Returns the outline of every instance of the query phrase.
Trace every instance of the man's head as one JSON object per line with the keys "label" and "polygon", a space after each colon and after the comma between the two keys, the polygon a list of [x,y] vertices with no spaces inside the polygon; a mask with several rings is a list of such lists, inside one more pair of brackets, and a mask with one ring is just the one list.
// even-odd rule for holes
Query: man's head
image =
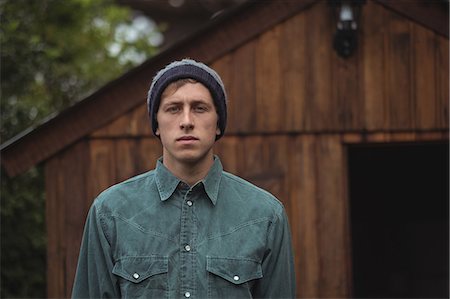
{"label": "man's head", "polygon": [[148,93],[147,104],[153,132],[155,135],[158,127],[158,123],[156,115],[160,106],[162,94],[170,83],[184,79],[192,79],[204,85],[210,91],[218,116],[218,127],[220,130],[220,134],[216,136],[216,140],[222,137],[225,131],[227,118],[226,92],[222,81],[220,77],[215,71],[204,64],[190,59],[184,59],[180,61],[174,61],[158,72],[154,78]]}

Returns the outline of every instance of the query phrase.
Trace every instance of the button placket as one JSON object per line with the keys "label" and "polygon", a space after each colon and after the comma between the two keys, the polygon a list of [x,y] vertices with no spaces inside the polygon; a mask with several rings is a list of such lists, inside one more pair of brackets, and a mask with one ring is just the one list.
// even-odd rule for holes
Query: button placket
{"label": "button placket", "polygon": [[192,198],[195,197],[195,193],[189,188],[184,195],[184,203],[182,206],[182,214],[180,236],[181,249],[180,264],[181,274],[180,272],[181,290],[185,290],[183,294],[185,298],[193,297],[192,290],[196,290],[196,283],[194,279],[195,268],[195,251],[192,244],[195,243],[196,233],[196,223],[193,213],[193,202]]}

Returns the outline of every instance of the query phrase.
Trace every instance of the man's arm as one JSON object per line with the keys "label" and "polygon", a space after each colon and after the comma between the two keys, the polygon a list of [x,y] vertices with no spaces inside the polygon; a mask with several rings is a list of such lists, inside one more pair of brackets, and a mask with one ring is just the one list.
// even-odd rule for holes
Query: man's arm
{"label": "man's arm", "polygon": [[105,234],[104,227],[97,210],[95,204],[91,208],[88,215],[84,231],[74,283],[72,293],[72,298],[120,298],[120,292],[117,286],[117,281],[112,271],[114,265],[111,250],[110,244]]}
{"label": "man's arm", "polygon": [[253,292],[254,297],[259,298],[295,298],[296,286],[293,254],[292,250],[291,237],[288,221],[284,209],[283,209],[281,214],[276,217],[269,230],[268,243],[268,253],[263,261],[262,266],[263,278],[259,280]]}

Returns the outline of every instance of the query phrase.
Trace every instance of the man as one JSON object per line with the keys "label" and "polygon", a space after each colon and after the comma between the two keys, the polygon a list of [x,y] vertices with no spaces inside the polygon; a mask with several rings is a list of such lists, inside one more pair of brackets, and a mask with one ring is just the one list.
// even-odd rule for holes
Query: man
{"label": "man", "polygon": [[158,161],[155,169],[107,189],[94,201],[87,218],[73,290],[72,297],[109,298],[295,298],[294,267],[288,222],[283,206],[274,196],[242,179],[223,171],[220,159],[213,154],[213,144],[224,134],[227,118],[225,89],[219,75],[206,65],[189,59],[185,59],[170,64],[159,72],[153,80],[148,95],[148,108],[154,134],[160,138],[164,154]]}

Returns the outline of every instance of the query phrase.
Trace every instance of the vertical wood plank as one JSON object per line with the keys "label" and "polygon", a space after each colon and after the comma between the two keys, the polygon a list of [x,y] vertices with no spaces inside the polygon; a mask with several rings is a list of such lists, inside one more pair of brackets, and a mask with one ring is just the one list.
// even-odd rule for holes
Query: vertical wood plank
{"label": "vertical wood plank", "polygon": [[289,217],[294,215],[291,214],[291,202],[289,196],[289,182],[287,178],[288,170],[288,164],[286,163],[289,151],[288,150],[290,146],[288,137],[284,134],[274,135],[275,136],[266,137],[262,147],[264,154],[263,159],[263,174],[273,176],[270,178],[271,184],[268,188],[270,192],[274,195],[283,203]]}
{"label": "vertical wood plank", "polygon": [[142,173],[155,168],[157,159],[162,156],[162,147],[159,139],[155,137],[145,138],[140,139],[137,143],[137,164],[136,173]]}
{"label": "vertical wood plank", "polygon": [[45,165],[46,202],[47,247],[47,294],[48,298],[59,298],[64,297],[66,287],[65,284],[65,223],[65,201],[60,198],[64,194],[63,183],[63,176],[58,174],[61,169],[60,159],[56,156],[49,160]]}
{"label": "vertical wood plank", "polygon": [[410,22],[394,13],[388,11],[387,20],[389,24],[389,30],[386,63],[387,78],[386,85],[389,107],[389,129],[409,129],[413,127],[414,98],[411,93],[412,87],[412,78],[411,59],[412,55],[411,48]]}
{"label": "vertical wood plank", "polygon": [[385,88],[387,84],[385,76],[385,40],[386,34],[385,9],[381,6],[373,1],[368,1],[363,8],[361,20],[363,25],[360,27],[362,31],[360,43],[363,59],[362,65],[363,71],[362,83],[364,92],[364,108],[365,128],[370,131],[382,129],[388,127],[387,118],[388,113],[389,113]]}
{"label": "vertical wood plank", "polygon": [[137,144],[134,138],[122,138],[120,139],[116,139],[114,143],[115,148],[114,153],[115,157],[114,158],[116,167],[115,171],[115,175],[118,183],[119,182],[123,181],[137,174]]}
{"label": "vertical wood plank", "polygon": [[224,170],[231,173],[236,174],[238,171],[238,144],[240,141],[240,137],[230,136],[224,136],[215,144],[214,149],[215,154],[219,157],[222,163]]}
{"label": "vertical wood plank", "polygon": [[[332,81],[332,99],[330,104],[332,113],[337,115],[337,126],[334,127],[334,131],[339,130],[356,130],[364,128],[364,120],[363,115],[364,111],[362,85],[363,79],[361,78],[364,70],[362,66],[360,66],[363,55],[360,44],[358,44],[352,55],[346,58],[339,56],[337,52],[333,51],[331,63],[332,72],[333,76]],[[359,42],[363,34],[357,30],[357,37]]]}
{"label": "vertical wood plank", "polygon": [[449,128],[449,39],[436,35],[436,73],[436,87],[439,106],[436,117],[438,121],[438,128]]}
{"label": "vertical wood plank", "polygon": [[359,50],[358,48],[351,57],[345,58],[340,58],[336,52],[333,56],[332,67],[333,78],[332,82],[333,94],[331,103],[333,111],[337,116],[338,125],[335,128],[335,130],[351,130],[360,129],[362,126],[362,122],[361,113],[363,109],[361,106],[362,100],[360,96],[359,88],[360,84],[358,83],[360,78],[358,65],[359,59]]}
{"label": "vertical wood plank", "polygon": [[151,129],[151,124],[148,112],[146,99],[144,94],[143,97],[143,103],[131,112],[131,117],[133,121],[134,122],[132,131],[134,136],[140,137],[141,136],[152,136],[153,134],[152,130]]}
{"label": "vertical wood plank", "polygon": [[414,39],[414,59],[413,63],[414,73],[414,87],[415,105],[415,128],[426,129],[438,127],[436,115],[437,115],[437,106],[438,107],[435,84],[436,80],[435,59],[435,34],[419,25],[412,23],[412,27]]}
{"label": "vertical wood plank", "polygon": [[238,175],[251,182],[258,185],[258,176],[262,173],[263,169],[263,152],[261,148],[263,141],[263,137],[259,135],[255,135],[253,136],[249,136],[242,138],[238,146],[238,151],[239,155],[238,158],[239,164]]}
{"label": "vertical wood plank", "polygon": [[258,132],[275,132],[281,129],[284,118],[282,106],[287,104],[281,95],[281,81],[282,75],[280,65],[280,45],[279,43],[281,26],[277,26],[261,35],[258,39],[256,47],[256,63],[255,67],[256,87],[256,117],[255,127]]}
{"label": "vertical wood plank", "polygon": [[230,86],[232,90],[230,101],[232,118],[237,132],[255,132],[255,124],[260,116],[257,113],[256,105],[255,60],[256,44],[255,40],[252,40],[247,43],[235,51],[232,55],[232,62],[229,66],[231,73],[231,84]]}
{"label": "vertical wood plank", "polygon": [[319,280],[320,266],[320,256],[318,240],[319,233],[317,225],[318,221],[317,199],[316,201],[317,188],[315,158],[315,143],[313,135],[305,135],[293,137],[290,149],[288,162],[289,168],[288,178],[289,182],[289,195],[291,202],[291,208],[293,216],[290,218],[293,244],[294,248],[297,279],[297,296],[300,298],[318,298],[321,285]]}
{"label": "vertical wood plank", "polygon": [[88,146],[87,141],[83,140],[70,148],[62,157],[63,162],[62,169],[64,180],[64,191],[62,200],[66,202],[64,211],[66,226],[65,224],[66,252],[66,265],[65,267],[66,289],[63,297],[70,297],[75,275],[81,241],[86,217],[89,206],[85,205],[86,195],[86,181],[88,180],[86,170],[86,165],[89,165]]}
{"label": "vertical wood plank", "polygon": [[116,173],[116,164],[114,151],[115,149],[113,140],[103,139],[93,139],[89,141],[90,155],[90,162],[88,170],[88,178],[89,176],[87,191],[87,198],[89,202],[93,201],[96,196],[104,190],[117,182]]}
{"label": "vertical wood plank", "polygon": [[48,272],[47,276],[48,294],[49,298],[65,298],[70,296],[77,263],[83,229],[88,207],[85,203],[86,191],[86,175],[85,166],[89,164],[87,142],[81,141],[75,145],[49,161],[46,165],[47,225],[48,247]]}
{"label": "vertical wood plank", "polygon": [[340,137],[335,135],[317,137],[316,158],[315,162],[317,171],[316,176],[316,180],[318,185],[317,192],[318,210],[320,213],[318,224],[319,236],[318,236],[320,252],[320,284],[319,297],[325,297],[344,298],[350,296],[351,277],[349,277],[350,261],[350,251],[348,241],[349,228],[348,221],[347,195],[345,194],[346,176],[346,168],[344,164],[344,149],[340,141]]}
{"label": "vertical wood plank", "polygon": [[288,145],[286,136],[265,136],[258,135],[254,136],[249,136],[241,139],[238,148],[238,154],[239,168],[237,174],[242,177],[270,192],[288,206],[289,202],[286,182],[287,168],[285,158],[287,154],[287,149]]}
{"label": "vertical wood plank", "polygon": [[320,1],[310,9],[305,11],[307,24],[313,24],[308,29],[308,33],[306,37],[307,66],[306,99],[306,109],[305,122],[306,130],[313,131],[333,129],[337,127],[337,114],[332,110],[333,106],[331,103],[332,98],[331,89],[332,84],[331,79],[331,57],[333,49],[331,45],[332,35],[331,28],[334,28],[331,23],[331,12],[326,1]]}
{"label": "vertical wood plank", "polygon": [[302,131],[305,127],[305,101],[306,79],[308,75],[305,70],[307,57],[306,54],[306,37],[307,33],[306,18],[304,13],[295,16],[285,22],[282,26],[280,41],[280,55],[281,71],[283,75],[281,82],[282,91],[281,95],[284,100],[283,109],[284,118],[283,122],[287,131]]}

